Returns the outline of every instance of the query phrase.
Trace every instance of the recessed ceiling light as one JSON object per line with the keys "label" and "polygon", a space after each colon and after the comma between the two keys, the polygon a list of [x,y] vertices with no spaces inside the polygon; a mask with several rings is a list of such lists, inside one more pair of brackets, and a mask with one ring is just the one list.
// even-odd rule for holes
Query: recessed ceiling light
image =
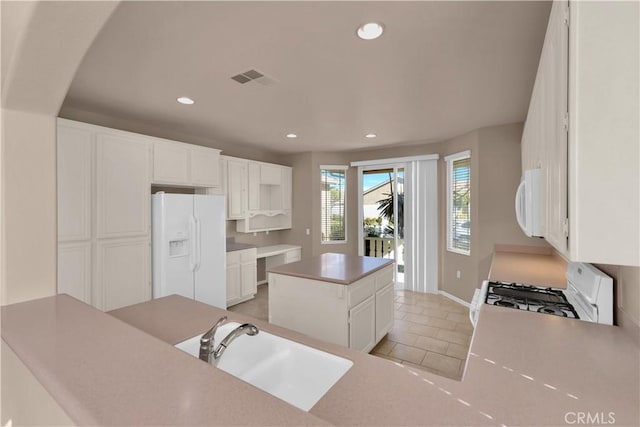
{"label": "recessed ceiling light", "polygon": [[357,34],[359,38],[366,40],[372,40],[377,38],[381,36],[384,30],[384,28],[382,24],[374,22],[369,22],[371,23],[366,23],[360,26],[357,30]]}
{"label": "recessed ceiling light", "polygon": [[377,137],[377,134],[373,133],[369,133],[365,135],[365,138],[372,139]]}
{"label": "recessed ceiling light", "polygon": [[188,97],[180,97],[176,100],[180,103],[186,105],[191,105],[195,103],[196,102],[192,99]]}
{"label": "recessed ceiling light", "polygon": [[288,138],[293,139],[297,138],[297,134],[293,133],[289,133],[285,136]]}

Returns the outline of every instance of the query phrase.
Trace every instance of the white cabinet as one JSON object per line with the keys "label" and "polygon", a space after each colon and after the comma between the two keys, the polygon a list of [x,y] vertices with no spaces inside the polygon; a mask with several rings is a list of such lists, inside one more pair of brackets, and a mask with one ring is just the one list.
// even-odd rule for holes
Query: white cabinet
{"label": "white cabinet", "polygon": [[120,136],[104,134],[98,134],[96,142],[96,199],[97,238],[107,238],[149,234],[150,220],[150,173],[150,147],[146,141]]}
{"label": "white cabinet", "polygon": [[378,342],[392,329],[394,318],[394,272],[393,268],[387,268],[378,273],[375,277],[375,304],[376,308],[375,329],[376,342]]}
{"label": "white cabinet", "polygon": [[284,253],[284,262],[285,264],[300,261],[301,259],[301,248],[295,248],[297,249],[292,249]]}
{"label": "white cabinet", "polygon": [[57,293],[65,293],[88,304],[92,304],[92,294],[91,283],[92,272],[91,241],[81,241],[83,242],[64,243],[58,245],[58,267],[57,276],[58,284]]}
{"label": "white cabinet", "polygon": [[163,184],[188,185],[190,180],[189,171],[190,153],[185,144],[181,144],[167,141],[155,141],[153,144],[153,182]]}
{"label": "white cabinet", "polygon": [[130,305],[147,301],[151,298],[150,267],[150,239],[146,238],[100,240],[97,244],[96,248],[97,267],[95,289],[93,297],[93,304],[100,309],[107,311]]}
{"label": "white cabinet", "polygon": [[159,184],[215,188],[220,187],[220,150],[189,144],[153,138],[153,183]]}
{"label": "white cabinet", "polygon": [[377,291],[375,297],[375,332],[376,342],[378,342],[392,329],[394,318],[393,314],[394,312],[394,287],[392,283]]}
{"label": "white cabinet", "polygon": [[247,208],[247,161],[243,159],[239,159],[227,157],[224,160],[225,185],[225,189],[227,204],[227,220],[233,220],[244,218]]}
{"label": "white cabinet", "polygon": [[563,254],[567,255],[567,231],[564,227],[567,221],[567,153],[568,131],[566,121],[568,116],[567,101],[568,35],[567,17],[568,18],[567,2],[558,1],[553,3],[535,82],[522,140],[522,160],[523,170],[541,168],[543,175],[543,195],[545,214],[543,234],[547,241]]}
{"label": "white cabinet", "polygon": [[62,242],[82,240],[87,240],[91,238],[91,229],[93,170],[93,136],[88,130],[64,126],[59,126],[57,132],[57,199],[58,241]]}
{"label": "white cabinet", "polygon": [[221,156],[224,181],[224,189],[227,200],[227,220],[237,220],[236,230],[244,233],[285,229],[291,228],[292,218],[292,171],[291,167],[225,156]]}
{"label": "white cabinet", "polygon": [[240,250],[226,253],[227,276],[227,306],[229,306],[252,299],[257,292],[257,257],[255,248]]}
{"label": "white cabinet", "polygon": [[220,164],[219,159],[220,151],[215,149],[204,147],[189,145],[190,155],[190,160],[191,184],[195,186],[208,187],[220,187]]}
{"label": "white cabinet", "polygon": [[275,165],[261,164],[259,165],[260,171],[260,184],[265,185],[280,186],[282,181],[281,167]]}
{"label": "white cabinet", "polygon": [[369,352],[377,344],[375,331],[376,311],[375,297],[372,295],[362,302],[349,310],[349,348],[365,352]]}
{"label": "white cabinet", "polygon": [[241,263],[241,297],[254,297],[257,292],[257,267],[255,259],[251,262]]}
{"label": "white cabinet", "polygon": [[629,36],[638,33],[638,17],[639,6],[637,2],[578,2],[554,1],[552,8],[531,102],[522,138],[522,169],[542,168],[545,176],[544,194],[546,219],[545,239],[571,261],[624,265],[640,265],[640,198],[637,191],[629,190],[639,187],[639,130],[638,83],[640,42],[637,37]]}
{"label": "white cabinet", "polygon": [[284,327],[294,330],[325,341],[367,352],[371,350],[384,336],[390,330],[393,323],[393,264],[347,285],[274,273],[269,273],[269,322]]}
{"label": "white cabinet", "polygon": [[288,167],[281,168],[282,178],[282,193],[283,191],[282,200],[282,208],[286,211],[290,212],[292,208],[292,168]]}
{"label": "white cabinet", "polygon": [[227,254],[226,267],[226,274],[227,302],[227,306],[229,306],[240,299],[241,291],[241,267],[239,261],[229,257],[229,254]]}
{"label": "white cabinet", "polygon": [[58,118],[57,145],[58,251],[58,273],[57,292],[67,293],[102,310],[109,310],[151,299],[150,268],[150,208],[151,146],[148,137]]}

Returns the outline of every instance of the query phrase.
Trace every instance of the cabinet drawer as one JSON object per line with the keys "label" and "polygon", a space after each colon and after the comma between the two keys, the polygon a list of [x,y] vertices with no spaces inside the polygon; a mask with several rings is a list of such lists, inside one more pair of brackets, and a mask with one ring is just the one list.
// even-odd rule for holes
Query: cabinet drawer
{"label": "cabinet drawer", "polygon": [[370,276],[362,279],[348,286],[348,304],[349,308],[353,307],[357,305],[371,296],[374,292],[374,282],[375,284],[374,276]]}
{"label": "cabinet drawer", "polygon": [[376,274],[376,288],[375,286],[376,291],[381,289],[393,282],[394,271],[392,266],[385,268],[381,271]]}
{"label": "cabinet drawer", "polygon": [[229,266],[235,264],[239,264],[240,262],[240,252],[242,251],[234,251],[230,252],[226,252],[226,265]]}
{"label": "cabinet drawer", "polygon": [[254,248],[250,249],[249,249],[238,251],[239,253],[240,258],[240,262],[244,263],[249,262],[255,262],[257,257],[257,250]]}
{"label": "cabinet drawer", "polygon": [[285,253],[285,260],[284,258],[285,263],[290,263],[298,261],[302,260],[301,259],[301,250],[299,249],[294,249],[296,250],[291,250]]}

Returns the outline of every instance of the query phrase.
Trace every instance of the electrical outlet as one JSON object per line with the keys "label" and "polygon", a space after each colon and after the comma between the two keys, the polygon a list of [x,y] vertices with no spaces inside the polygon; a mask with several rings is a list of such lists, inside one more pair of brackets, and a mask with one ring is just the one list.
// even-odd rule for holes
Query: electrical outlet
{"label": "electrical outlet", "polygon": [[460,279],[461,277],[461,271],[459,270],[457,270],[456,275],[457,279]]}
{"label": "electrical outlet", "polygon": [[306,230],[306,235],[310,235],[310,230],[308,227]]}

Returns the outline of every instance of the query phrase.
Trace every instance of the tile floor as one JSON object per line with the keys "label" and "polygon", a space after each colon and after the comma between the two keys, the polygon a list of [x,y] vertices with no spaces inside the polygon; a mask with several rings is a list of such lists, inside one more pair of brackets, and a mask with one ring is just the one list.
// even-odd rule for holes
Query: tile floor
{"label": "tile floor", "polygon": [[461,379],[473,330],[468,315],[468,308],[441,295],[425,294],[402,290],[395,290],[394,326],[388,335],[372,350],[370,354],[455,379]]}
{"label": "tile floor", "polygon": [[[394,326],[388,335],[371,351],[372,355],[392,360],[410,366],[455,379],[461,379],[473,329],[469,320],[467,308],[441,295],[425,294],[402,290],[395,290]],[[268,285],[260,285],[255,299],[230,307],[230,311],[245,314],[268,322]]]}
{"label": "tile floor", "polygon": [[228,308],[229,311],[240,313],[268,322],[268,288],[267,284],[257,286],[257,293],[254,299],[241,303]]}

